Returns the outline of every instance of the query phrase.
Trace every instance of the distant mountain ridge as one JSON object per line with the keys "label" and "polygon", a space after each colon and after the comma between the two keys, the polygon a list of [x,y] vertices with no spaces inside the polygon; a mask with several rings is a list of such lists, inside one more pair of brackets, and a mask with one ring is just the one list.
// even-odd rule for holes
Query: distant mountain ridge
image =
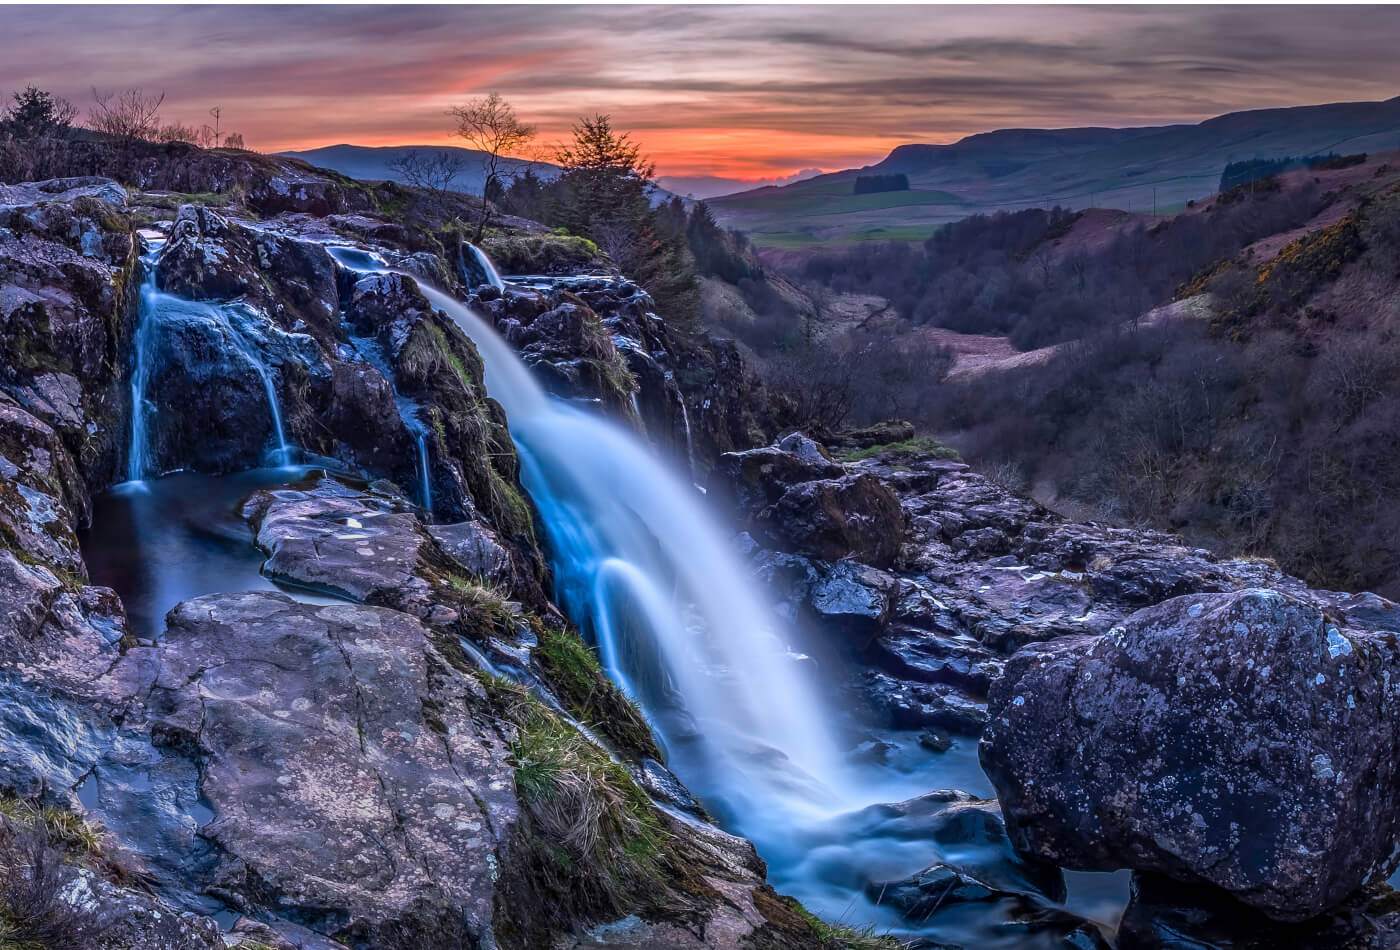
{"label": "distant mountain ridge", "polygon": [[[909,144],[899,146],[876,165],[825,174],[798,183],[714,199],[712,206],[721,222],[748,232],[760,244],[783,246],[876,239],[919,239],[940,224],[980,212],[1058,204],[1072,208],[1096,206],[1142,212],[1164,212],[1214,193],[1224,166],[1232,160],[1400,149],[1400,99],[1233,112],[1198,123],[1133,128],[1007,129],[977,134],[948,145]],[[853,195],[853,179],[861,174],[908,174],[912,190],[873,195]]]}
{"label": "distant mountain ridge", "polygon": [[738,179],[719,176],[659,176],[656,183],[673,193],[698,200],[702,200],[750,191],[758,188],[783,186],[816,177],[824,173],[822,169],[810,168],[785,176],[753,180]]}
{"label": "distant mountain ridge", "polygon": [[[359,180],[403,182],[403,178],[393,168],[394,163],[409,153],[416,151],[433,155],[447,153],[459,155],[463,160],[463,169],[454,183],[456,191],[480,194],[485,178],[482,162],[486,152],[452,146],[413,145],[372,147],[347,144],[339,144],[308,150],[279,152],[279,155],[301,159],[317,167],[329,169]],[[542,178],[551,178],[559,175],[559,167],[551,163],[504,159],[504,166],[510,173],[529,167]]]}

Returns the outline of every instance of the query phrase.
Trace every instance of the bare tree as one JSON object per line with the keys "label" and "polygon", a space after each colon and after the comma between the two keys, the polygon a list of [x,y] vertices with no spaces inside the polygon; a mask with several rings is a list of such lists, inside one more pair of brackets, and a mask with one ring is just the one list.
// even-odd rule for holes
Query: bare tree
{"label": "bare tree", "polygon": [[224,137],[223,147],[233,149],[245,149],[244,139],[241,133],[233,132]]}
{"label": "bare tree", "polygon": [[412,149],[390,162],[389,167],[406,183],[429,192],[435,205],[441,205],[447,192],[452,191],[452,185],[466,166],[466,158],[449,150],[435,152]]}
{"label": "bare tree", "polygon": [[118,92],[100,92],[94,87],[93,92],[95,104],[89,118],[92,128],[115,138],[128,148],[137,141],[151,141],[156,139],[160,131],[159,111],[166,93],[148,94],[137,87]]}
{"label": "bare tree", "polygon": [[493,186],[503,190],[514,176],[509,157],[522,151],[534,138],[537,129],[520,121],[511,105],[495,91],[486,96],[474,99],[448,111],[457,121],[456,134],[472,148],[484,153],[481,161],[483,172],[481,212],[474,240],[480,240],[487,226],[490,213],[489,195]]}

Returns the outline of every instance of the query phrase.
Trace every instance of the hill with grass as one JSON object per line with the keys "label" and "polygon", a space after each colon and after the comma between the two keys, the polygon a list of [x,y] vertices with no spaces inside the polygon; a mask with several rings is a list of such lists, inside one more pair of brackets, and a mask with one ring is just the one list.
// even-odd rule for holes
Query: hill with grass
{"label": "hill with grass", "polygon": [[[1344,103],[1230,113],[1200,123],[1138,128],[1010,129],[974,135],[949,145],[903,144],[875,165],[823,175],[787,186],[766,188],[712,200],[714,214],[725,225],[745,231],[756,244],[767,247],[796,247],[873,240],[922,241],[939,225],[980,213],[1054,206],[1076,209],[1095,207],[1164,214],[1181,210],[1188,201],[1214,195],[1225,167],[1232,162],[1337,153],[1376,152],[1400,148],[1400,97],[1384,101]],[[909,190],[856,194],[855,180],[862,176],[906,174]]]}

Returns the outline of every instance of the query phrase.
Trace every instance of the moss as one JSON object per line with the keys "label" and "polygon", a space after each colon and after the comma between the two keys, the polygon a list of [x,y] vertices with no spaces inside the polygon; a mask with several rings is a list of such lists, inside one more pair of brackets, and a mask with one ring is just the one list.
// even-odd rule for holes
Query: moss
{"label": "moss", "polygon": [[489,469],[490,491],[490,507],[497,517],[498,525],[508,536],[528,538],[534,544],[535,536],[532,510],[521,492],[493,467]]}
{"label": "moss", "polygon": [[537,633],[538,645],[533,655],[546,682],[569,712],[616,744],[619,750],[635,758],[647,757],[659,760],[662,756],[650,728],[641,712],[605,675],[593,650],[573,631],[543,626]]}
{"label": "moss", "polygon": [[568,234],[515,233],[497,232],[486,236],[482,242],[482,248],[501,270],[508,273],[552,273],[593,268],[603,265],[604,258],[598,246],[588,239]]}
{"label": "moss", "polygon": [[877,933],[873,927],[857,927],[849,925],[828,923],[810,912],[795,899],[788,897],[777,898],[805,921],[811,929],[822,942],[822,946],[831,950],[906,950],[906,944],[893,936]]}
{"label": "moss", "polygon": [[242,196],[241,190],[236,188],[226,192],[152,194],[142,193],[137,196],[136,201],[150,207],[164,210],[175,211],[184,205],[196,205],[217,208],[226,208],[236,203]]}
{"label": "moss", "polygon": [[938,459],[961,460],[959,453],[954,449],[930,437],[917,437],[908,440],[869,447],[853,451],[841,456],[841,460],[847,462],[859,461],[887,453],[914,454],[933,457]]}

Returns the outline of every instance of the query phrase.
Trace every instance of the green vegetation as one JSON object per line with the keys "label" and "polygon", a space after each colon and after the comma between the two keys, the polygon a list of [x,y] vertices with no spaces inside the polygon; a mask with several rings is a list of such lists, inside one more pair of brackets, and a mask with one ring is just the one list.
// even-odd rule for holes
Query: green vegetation
{"label": "green vegetation", "polygon": [[877,933],[873,926],[859,927],[842,924],[831,924],[814,915],[794,899],[785,897],[783,901],[808,923],[823,945],[834,950],[907,950],[905,943],[890,935]]}
{"label": "green vegetation", "polygon": [[962,460],[957,451],[931,437],[917,437],[904,441],[873,446],[852,451],[842,456],[841,461],[854,462],[889,453],[914,454],[933,457],[939,459]]}
{"label": "green vegetation", "polygon": [[104,834],[102,830],[72,812],[50,805],[42,805],[31,799],[11,797],[0,798],[0,814],[20,825],[41,832],[53,843],[81,856],[98,855],[101,851]]}
{"label": "green vegetation", "polygon": [[[538,946],[545,933],[567,931],[578,921],[631,912],[662,899],[676,870],[669,852],[672,840],[647,796],[620,765],[516,683],[488,676],[485,681],[489,697],[518,731],[510,750],[523,817],[516,846],[503,869],[498,899],[512,895],[516,905],[499,916],[524,931],[513,941],[522,946]],[[528,918],[519,912],[529,907]]]}
{"label": "green vegetation", "polygon": [[538,644],[533,655],[544,678],[565,708],[578,719],[616,743],[620,751],[634,758],[647,757],[659,760],[663,757],[656,744],[650,728],[641,712],[605,675],[594,652],[574,631],[544,626],[537,629]]}
{"label": "green vegetation", "polygon": [[502,232],[491,232],[483,239],[482,248],[503,272],[517,274],[550,274],[580,270],[589,270],[603,266],[603,255],[597,245],[589,239],[566,233]]}

